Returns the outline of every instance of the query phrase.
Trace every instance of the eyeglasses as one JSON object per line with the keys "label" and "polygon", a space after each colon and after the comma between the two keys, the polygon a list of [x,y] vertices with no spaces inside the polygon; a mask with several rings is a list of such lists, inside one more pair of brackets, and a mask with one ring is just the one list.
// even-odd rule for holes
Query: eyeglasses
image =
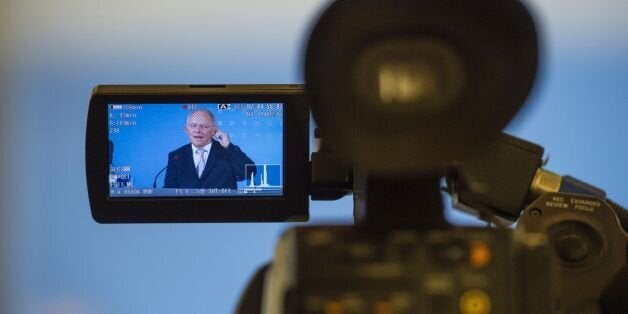
{"label": "eyeglasses", "polygon": [[205,131],[208,130],[214,126],[215,125],[200,124],[194,123],[190,123],[186,125],[189,126],[187,127],[194,129],[198,127]]}

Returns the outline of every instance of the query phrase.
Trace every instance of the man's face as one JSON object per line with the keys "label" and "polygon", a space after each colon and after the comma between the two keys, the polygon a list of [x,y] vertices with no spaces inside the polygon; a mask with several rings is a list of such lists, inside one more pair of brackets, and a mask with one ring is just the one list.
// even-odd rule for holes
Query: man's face
{"label": "man's face", "polygon": [[202,111],[198,111],[191,115],[188,120],[185,127],[186,134],[187,134],[191,143],[195,146],[200,148],[205,146],[210,143],[215,132],[215,127],[213,122],[211,118],[207,112]]}

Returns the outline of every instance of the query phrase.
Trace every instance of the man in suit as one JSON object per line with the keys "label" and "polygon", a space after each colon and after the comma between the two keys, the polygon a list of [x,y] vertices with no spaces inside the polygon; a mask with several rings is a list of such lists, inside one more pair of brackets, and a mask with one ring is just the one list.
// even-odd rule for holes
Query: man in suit
{"label": "man in suit", "polygon": [[256,167],[248,167],[248,173],[245,173],[245,165],[254,163],[239,147],[231,143],[228,135],[216,127],[213,112],[204,109],[190,111],[185,126],[185,131],[191,143],[182,146],[168,154],[168,162],[164,184],[164,188],[220,188],[237,189],[236,182],[250,177]]}

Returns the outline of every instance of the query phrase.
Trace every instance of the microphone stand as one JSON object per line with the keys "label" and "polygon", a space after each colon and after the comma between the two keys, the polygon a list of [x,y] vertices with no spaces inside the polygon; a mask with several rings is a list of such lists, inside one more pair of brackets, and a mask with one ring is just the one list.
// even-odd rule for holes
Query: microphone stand
{"label": "microphone stand", "polygon": [[152,187],[155,188],[157,187],[157,180],[160,174],[164,172],[167,168],[167,166],[166,166],[158,172],[154,179],[154,181]]}

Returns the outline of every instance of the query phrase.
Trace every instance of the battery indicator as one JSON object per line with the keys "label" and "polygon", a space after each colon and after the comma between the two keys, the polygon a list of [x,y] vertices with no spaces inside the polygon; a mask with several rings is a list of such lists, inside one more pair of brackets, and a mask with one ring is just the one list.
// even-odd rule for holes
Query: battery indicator
{"label": "battery indicator", "polygon": [[115,110],[122,110],[123,108],[123,106],[121,105],[110,105],[110,109]]}

